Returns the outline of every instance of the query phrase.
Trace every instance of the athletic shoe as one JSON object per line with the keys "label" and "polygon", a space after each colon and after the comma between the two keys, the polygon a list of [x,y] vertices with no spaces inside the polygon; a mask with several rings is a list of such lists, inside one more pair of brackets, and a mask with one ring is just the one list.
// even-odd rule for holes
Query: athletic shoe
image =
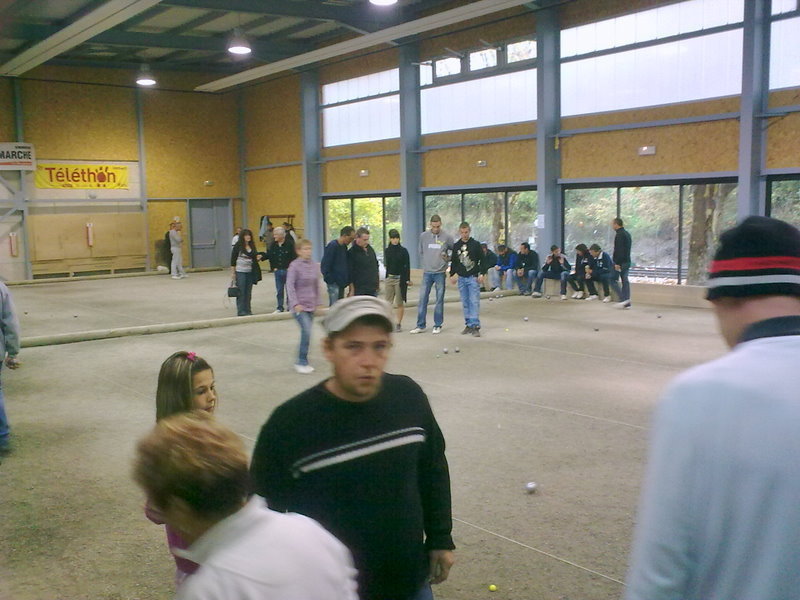
{"label": "athletic shoe", "polygon": [[573,293],[571,297],[573,299],[577,299],[578,297],[579,291],[578,293],[577,291]]}
{"label": "athletic shoe", "polygon": [[535,298],[539,298],[542,297],[542,294],[543,293],[534,291],[535,292],[532,292],[531,296]]}
{"label": "athletic shoe", "polygon": [[480,328],[478,327],[474,327],[473,329],[472,327],[471,333],[473,337],[481,337],[480,330]]}
{"label": "athletic shoe", "polygon": [[584,299],[587,301],[590,301],[598,299],[598,296],[596,295],[591,295]]}
{"label": "athletic shoe", "polygon": [[171,277],[173,280],[177,280],[181,279],[181,277],[177,275],[175,275]]}
{"label": "athletic shoe", "polygon": [[608,303],[611,302],[611,298],[610,296],[606,296],[606,298],[605,296],[602,302],[604,303]]}
{"label": "athletic shoe", "polygon": [[437,334],[441,333],[442,329],[442,327],[440,326],[435,326],[434,328],[433,326],[432,334]]}
{"label": "athletic shoe", "polygon": [[567,296],[564,294],[561,295],[561,300],[564,301],[568,300],[567,299]]}
{"label": "athletic shoe", "polygon": [[397,332],[401,332],[402,329],[400,324],[397,324],[395,330]]}
{"label": "athletic shoe", "polygon": [[276,310],[271,313],[271,314],[275,315],[283,313],[285,311],[282,309],[276,309]]}
{"label": "athletic shoe", "polygon": [[184,273],[180,275],[180,278],[184,278],[188,277],[188,275]]}
{"label": "athletic shoe", "polygon": [[472,327],[468,326],[467,325],[461,333],[463,335],[470,334],[472,331]]}
{"label": "athletic shoe", "polygon": [[630,300],[626,300],[615,304],[616,309],[617,308],[622,309],[627,309],[631,308],[631,302]]}
{"label": "athletic shoe", "polygon": [[424,327],[418,327],[413,329],[408,333],[413,334],[417,334],[422,333],[426,331],[426,328]]}
{"label": "athletic shoe", "polygon": [[296,364],[295,363],[294,368],[297,373],[304,374],[309,374],[313,372],[314,372],[315,368],[309,365],[302,365]]}
{"label": "athletic shoe", "polygon": [[579,291],[575,297],[577,298],[575,299],[583,299],[585,295],[586,294],[582,291]]}

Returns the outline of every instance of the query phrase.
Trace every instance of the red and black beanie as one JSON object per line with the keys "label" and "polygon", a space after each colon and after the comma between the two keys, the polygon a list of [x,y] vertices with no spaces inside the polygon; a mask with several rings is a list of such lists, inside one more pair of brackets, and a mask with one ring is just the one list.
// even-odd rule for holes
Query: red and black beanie
{"label": "red and black beanie", "polygon": [[767,217],[751,216],[735,227],[723,233],[720,238],[720,246],[711,264],[707,286],[707,298],[711,300],[722,297],[741,297],[761,295],[781,295],[800,296],[800,230],[786,222]]}

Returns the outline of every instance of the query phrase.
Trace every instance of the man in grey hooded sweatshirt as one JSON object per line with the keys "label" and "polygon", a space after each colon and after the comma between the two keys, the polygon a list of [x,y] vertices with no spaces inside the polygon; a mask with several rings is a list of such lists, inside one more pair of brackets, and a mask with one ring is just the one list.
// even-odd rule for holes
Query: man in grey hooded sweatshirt
{"label": "man in grey hooded sweatshirt", "polygon": [[441,332],[444,315],[444,301],[446,274],[454,242],[453,237],[442,231],[442,221],[438,214],[434,214],[430,220],[430,229],[420,234],[419,250],[423,271],[423,279],[420,288],[420,295],[416,328],[411,330],[411,334],[423,333],[426,329],[427,308],[431,289],[435,284],[436,292],[436,302],[434,310],[434,325],[432,333],[437,334]]}

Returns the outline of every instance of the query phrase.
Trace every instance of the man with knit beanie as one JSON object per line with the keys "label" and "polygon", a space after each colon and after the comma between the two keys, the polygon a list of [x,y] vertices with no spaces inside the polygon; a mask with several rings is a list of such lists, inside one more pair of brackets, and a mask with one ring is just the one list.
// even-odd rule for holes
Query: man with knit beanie
{"label": "man with knit beanie", "polygon": [[710,269],[707,298],[711,301],[723,337],[732,350],[721,358],[689,370],[673,381],[655,414],[649,456],[626,592],[626,600],[705,599],[787,600],[800,598],[800,231],[788,223],[765,217],[749,217],[736,227],[724,233]]}

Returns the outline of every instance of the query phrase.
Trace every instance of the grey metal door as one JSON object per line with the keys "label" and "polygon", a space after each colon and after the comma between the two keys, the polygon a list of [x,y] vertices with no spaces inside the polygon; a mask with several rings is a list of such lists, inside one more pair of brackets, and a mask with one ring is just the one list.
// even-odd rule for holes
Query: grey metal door
{"label": "grey metal door", "polygon": [[202,200],[189,200],[190,225],[192,256],[192,264],[193,268],[228,266],[230,254],[231,221],[230,200],[204,199]]}

